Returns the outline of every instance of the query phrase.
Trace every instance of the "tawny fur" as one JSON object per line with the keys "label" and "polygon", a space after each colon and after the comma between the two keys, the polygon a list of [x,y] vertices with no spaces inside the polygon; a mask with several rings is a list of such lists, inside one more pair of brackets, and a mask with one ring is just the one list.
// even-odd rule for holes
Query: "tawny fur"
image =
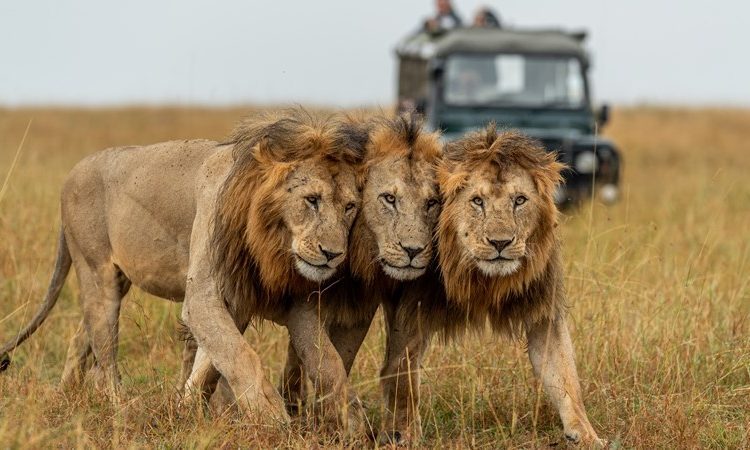
{"label": "tawny fur", "polygon": [[[276,116],[255,117],[242,123],[224,143],[203,140],[166,142],[142,147],[111,148],[91,155],[77,164],[64,183],[61,197],[62,227],[54,276],[43,306],[22,333],[2,348],[10,352],[36,329],[52,309],[71,265],[75,267],[82,289],[84,320],[71,343],[62,381],[64,385],[76,383],[85,375],[86,360],[92,350],[96,358],[95,372],[101,373],[102,387],[115,394],[120,379],[116,364],[117,337],[120,303],[132,283],[152,295],[193,305],[192,321],[204,325],[206,321],[215,335],[222,311],[244,330],[248,311],[283,308],[288,296],[301,291],[311,293],[319,287],[302,279],[292,267],[289,245],[296,233],[280,223],[279,203],[288,190],[280,186],[294,167],[321,169],[305,175],[307,183],[328,187],[338,211],[320,224],[321,232],[306,239],[316,251],[315,241],[338,239],[346,250],[348,228],[355,217],[342,211],[346,201],[356,202],[355,166],[361,162],[365,147],[349,133],[337,127],[333,119],[318,119],[299,109]],[[190,369],[194,348],[186,350],[185,375]],[[220,291],[219,307],[207,306]],[[225,352],[236,351],[240,335]],[[285,209],[310,210],[300,200],[296,207]],[[224,358],[245,365],[234,356]],[[254,351],[247,347],[244,354],[252,356]],[[196,292],[192,301],[188,289]],[[250,384],[260,381],[246,377]],[[336,183],[337,173],[344,182]]]}
{"label": "tawny fur", "polygon": [[[497,331],[510,331],[526,321],[534,322],[544,317],[552,317],[561,305],[557,304],[558,295],[545,295],[547,290],[559,287],[562,275],[557,232],[557,211],[553,199],[554,188],[561,182],[560,172],[564,166],[556,160],[556,155],[545,151],[537,142],[514,131],[500,133],[493,125],[481,131],[475,132],[446,147],[445,156],[438,170],[438,179],[444,201],[438,228],[439,264],[448,300],[461,308],[472,321],[483,321],[488,315]],[[523,259],[521,268],[509,276],[489,277],[480,272],[473,264],[467,264],[457,241],[456,224],[463,219],[456,214],[455,195],[472,172],[490,165],[498,174],[499,182],[503,183],[503,173],[512,167],[520,167],[531,175],[542,202],[540,219],[527,241],[527,256]]]}
{"label": "tawny fur", "polygon": [[[407,180],[414,181],[416,166],[420,165],[433,172],[436,168],[442,153],[442,146],[439,133],[424,131],[421,123],[415,114],[399,116],[391,119],[380,117],[362,125],[367,127],[371,134],[366,149],[364,171],[365,179],[368,170],[380,164],[387,158],[406,158],[410,163],[410,174],[394,174],[394,178],[403,175]],[[350,256],[349,263],[352,275],[370,285],[384,284],[383,287],[392,286],[395,280],[384,275],[377,259],[377,239],[364,217],[360,216],[355,222],[351,235],[349,248]]]}
{"label": "tawny fur", "polygon": [[[430,273],[405,287],[399,300],[385,309],[388,338],[383,380],[387,409],[392,419],[385,424],[386,442],[408,443],[422,434],[419,413],[419,365],[433,335],[452,338],[469,330],[483,330],[488,320],[495,333],[520,338],[524,335],[531,363],[552,403],[558,409],[568,440],[586,445],[604,445],[586,417],[572,346],[565,319],[565,297],[557,224],[557,211],[552,199],[563,166],[537,143],[515,132],[498,133],[492,125],[448,145],[437,173],[444,201],[437,232],[439,273]],[[512,252],[504,256],[507,247]]]}
{"label": "tawny fur", "polygon": [[[404,257],[405,251],[400,246],[405,242],[424,248],[423,253],[411,258],[410,261],[428,267],[433,254],[433,235],[439,211],[439,197],[434,174],[443,149],[438,133],[424,131],[422,122],[414,115],[404,115],[392,118],[379,117],[373,118],[350,117],[340,126],[360,142],[366,135],[366,160],[360,177],[364,182],[362,208],[352,228],[349,243],[348,275],[322,294],[322,312],[328,320],[329,332],[341,356],[347,374],[376,310],[381,303],[390,305],[398,298],[400,290],[416,280],[395,279],[382,269],[386,258],[391,258],[391,264]],[[291,346],[281,388],[289,404],[296,404],[305,394],[300,361]],[[380,196],[397,185],[398,207],[391,210],[383,204]],[[420,276],[417,270],[411,275]]]}
{"label": "tawny fur", "polygon": [[291,238],[282,221],[282,200],[286,192],[281,186],[295,161],[312,158],[326,160],[330,172],[335,175],[340,163],[355,164],[362,159],[363,145],[354,139],[350,130],[337,127],[335,120],[317,118],[298,109],[280,118],[272,116],[245,121],[236,128],[226,143],[233,145],[234,164],[219,194],[212,237],[213,271],[225,300],[236,316],[267,315],[286,306],[281,299],[308,294],[319,287],[300,275],[295,269],[289,251]]}

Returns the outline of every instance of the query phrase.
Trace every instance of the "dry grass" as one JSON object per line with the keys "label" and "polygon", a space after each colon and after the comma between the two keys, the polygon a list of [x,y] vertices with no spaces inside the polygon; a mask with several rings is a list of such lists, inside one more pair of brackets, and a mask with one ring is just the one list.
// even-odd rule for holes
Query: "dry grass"
{"label": "dry grass", "polygon": [[[607,134],[615,138],[625,152],[624,199],[614,207],[591,206],[567,217],[563,224],[574,341],[590,419],[600,434],[628,448],[748,448],[750,437],[750,263],[750,111],[735,110],[686,110],[638,108],[617,111]],[[306,447],[338,444],[297,426],[286,432],[257,428],[245,422],[174,409],[180,347],[174,325],[180,306],[132,290],[123,307],[120,358],[125,393],[123,403],[115,406],[88,389],[66,395],[55,390],[69,338],[78,322],[77,285],[72,276],[56,309],[41,330],[15,354],[14,365],[0,377],[0,441],[3,447]],[[59,219],[58,190],[67,171],[84,155],[107,146],[194,137],[222,137],[244,111],[235,110],[167,109],[85,110],[0,110],[0,178],[6,175],[29,119],[34,121],[4,198],[0,198],[0,337],[10,338],[34,311],[49,280]],[[435,345],[426,359],[422,410],[426,447],[538,447],[561,441],[562,430],[556,413],[541,399],[522,346],[486,335],[448,346]],[[355,365],[353,379],[376,421],[380,414],[377,375],[383,348],[382,320],[377,319]],[[282,369],[287,332],[271,325],[247,333],[274,381]]]}

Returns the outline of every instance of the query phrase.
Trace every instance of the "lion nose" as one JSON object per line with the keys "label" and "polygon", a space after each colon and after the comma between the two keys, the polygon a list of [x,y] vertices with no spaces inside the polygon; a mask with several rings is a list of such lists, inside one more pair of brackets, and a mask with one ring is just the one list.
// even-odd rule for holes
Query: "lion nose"
{"label": "lion nose", "polygon": [[502,252],[513,240],[513,238],[511,239],[498,240],[488,239],[488,240],[490,244],[494,247],[495,247],[498,252]]}
{"label": "lion nose", "polygon": [[399,244],[411,259],[413,259],[423,251],[425,247],[408,247],[404,246],[401,244]]}
{"label": "lion nose", "polygon": [[327,261],[330,261],[343,254],[343,252],[334,252],[324,249],[323,248],[323,247],[319,245],[319,248],[322,254],[326,257]]}

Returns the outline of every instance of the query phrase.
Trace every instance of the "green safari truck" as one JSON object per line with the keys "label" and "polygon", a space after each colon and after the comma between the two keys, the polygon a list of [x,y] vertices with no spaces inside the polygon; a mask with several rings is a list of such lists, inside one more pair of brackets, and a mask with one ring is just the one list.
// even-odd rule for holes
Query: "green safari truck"
{"label": "green safari truck", "polygon": [[594,197],[606,203],[616,202],[619,195],[620,153],[614,142],[599,135],[602,126],[607,122],[609,110],[606,105],[595,111],[591,104],[591,88],[588,78],[590,59],[584,47],[585,33],[571,33],[558,30],[540,30],[485,28],[460,28],[436,34],[421,33],[407,37],[397,46],[398,68],[398,111],[416,110],[424,114],[430,128],[442,130],[446,140],[456,139],[467,131],[479,128],[492,120],[502,128],[515,128],[540,141],[548,150],[557,152],[559,160],[570,168],[564,173],[565,183],[556,194],[556,201],[563,206]]}

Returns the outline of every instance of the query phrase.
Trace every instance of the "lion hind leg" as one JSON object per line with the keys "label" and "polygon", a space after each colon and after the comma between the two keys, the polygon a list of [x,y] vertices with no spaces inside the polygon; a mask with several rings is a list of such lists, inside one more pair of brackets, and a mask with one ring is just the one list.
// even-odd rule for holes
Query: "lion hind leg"
{"label": "lion hind leg", "polygon": [[67,389],[72,388],[80,384],[83,380],[86,372],[91,368],[92,360],[91,356],[92,350],[85,327],[84,321],[82,319],[73,337],[71,338],[67,353],[66,360],[61,379],[60,384],[61,389]]}
{"label": "lion hind leg", "polygon": [[[118,340],[120,307],[122,299],[129,289],[130,282],[116,265],[106,264],[93,271],[85,262],[81,262],[75,266],[81,288],[81,294],[83,310],[83,321],[96,362],[93,368],[96,385],[117,400],[120,378],[116,361]],[[75,351],[81,351],[83,346],[76,343]]]}
{"label": "lion hind leg", "polygon": [[583,402],[579,380],[575,364],[573,348],[565,319],[561,313],[553,320],[542,320],[534,324],[527,324],[528,353],[535,373],[540,380],[545,392],[553,404],[557,408],[563,424],[566,438],[574,442],[581,442],[588,445],[604,446],[605,442],[599,438],[588,420]]}

